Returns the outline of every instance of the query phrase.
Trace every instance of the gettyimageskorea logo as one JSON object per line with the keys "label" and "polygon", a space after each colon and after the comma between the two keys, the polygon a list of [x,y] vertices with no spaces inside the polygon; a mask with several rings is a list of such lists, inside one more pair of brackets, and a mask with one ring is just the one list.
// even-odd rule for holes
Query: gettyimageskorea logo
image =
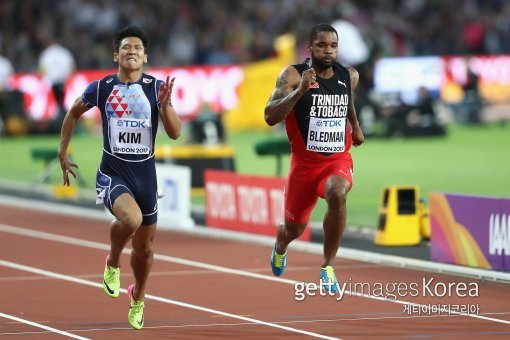
{"label": "gettyimageskorea logo", "polygon": [[307,297],[320,296],[336,296],[336,301],[341,301],[345,294],[356,296],[370,296],[383,298],[387,300],[397,300],[401,298],[412,297],[458,297],[462,298],[467,297],[471,298],[479,296],[479,284],[476,282],[464,283],[466,282],[441,282],[434,278],[423,278],[418,282],[385,282],[376,282],[372,283],[364,282],[354,282],[350,277],[348,281],[335,283],[338,292],[333,292],[327,290],[322,281],[318,284],[313,282],[298,282],[294,285],[296,301],[304,301]]}

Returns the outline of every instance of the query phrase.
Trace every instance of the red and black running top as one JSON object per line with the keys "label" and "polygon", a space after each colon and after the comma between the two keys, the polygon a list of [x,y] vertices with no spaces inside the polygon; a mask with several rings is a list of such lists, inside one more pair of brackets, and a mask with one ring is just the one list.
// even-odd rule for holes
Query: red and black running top
{"label": "red and black running top", "polygon": [[[333,67],[334,75],[328,79],[317,76],[316,81],[295,105],[285,121],[287,133],[290,142],[293,155],[299,160],[310,161],[333,160],[341,158],[347,155],[352,143],[351,130],[348,124],[347,115],[349,104],[351,100],[351,87],[349,70],[336,62]],[[296,68],[300,75],[310,67],[306,63],[291,65]]]}

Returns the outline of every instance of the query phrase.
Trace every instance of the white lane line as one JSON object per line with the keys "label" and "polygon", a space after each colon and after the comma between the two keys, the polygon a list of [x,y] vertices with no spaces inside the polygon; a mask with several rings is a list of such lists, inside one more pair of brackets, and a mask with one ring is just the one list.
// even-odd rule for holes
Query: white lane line
{"label": "white lane line", "polygon": [[[168,329],[191,328],[216,327],[233,327],[254,325],[250,322],[239,322],[237,323],[217,323],[195,324],[168,325],[154,326],[144,326],[144,329]],[[292,324],[297,323],[301,324],[323,322],[353,321],[368,320],[378,320],[389,319],[384,317],[379,318],[363,318],[359,319],[351,318],[329,319],[302,320],[288,321],[272,321],[278,324]],[[101,328],[73,329],[67,330],[71,332],[99,332],[119,330],[131,330],[131,327],[105,327]],[[0,333],[0,336],[5,335],[14,335],[45,334],[49,332],[38,331],[40,332],[18,332]],[[440,316],[411,316],[408,318],[429,318],[438,317]],[[397,319],[406,318],[408,317],[396,317]]]}
{"label": "white lane line", "polygon": [[[295,324],[318,323],[322,323],[344,321],[359,321],[374,320],[376,321],[390,319],[427,319],[445,317],[460,317],[457,315],[413,315],[409,316],[372,317],[352,318],[317,319],[305,320],[281,321],[272,321],[277,324]],[[151,326],[144,326],[144,329],[169,329],[211,327],[233,327],[254,325],[250,322],[240,322],[236,323],[226,323],[192,324],[171,325]],[[72,329],[66,330],[70,332],[98,332],[122,330],[130,330],[133,328],[127,327],[104,327],[102,328]],[[0,336],[5,335],[13,335],[42,334],[49,333],[41,331],[37,332],[33,331],[34,332],[18,332],[0,333]],[[484,313],[488,315],[492,313]]]}
{"label": "white lane line", "polygon": [[77,339],[86,340],[90,338],[88,338],[82,337],[74,334],[63,331],[47,326],[23,319],[13,316],[0,312],[0,317],[1,317],[32,326],[38,328],[44,329],[49,331],[55,333],[72,338]]}
{"label": "white lane line", "polygon": [[[199,276],[207,274],[208,275],[222,275],[223,273],[205,269],[192,269],[188,270],[162,271],[151,271],[150,276],[153,277],[167,277],[188,276],[195,275]],[[18,276],[10,276],[0,277],[0,282],[31,281],[38,281],[49,280],[52,278],[43,277],[36,275],[22,275]],[[76,277],[86,279],[94,279],[103,278],[103,273],[94,273],[73,275]],[[316,271],[318,267],[314,266],[302,267],[293,266],[292,269],[294,273],[301,271]],[[245,271],[257,273],[264,273],[268,271],[267,267],[254,267],[252,268],[241,268]],[[339,265],[341,266],[335,266],[335,269],[371,268],[376,266],[346,266]],[[121,276],[130,276],[130,273],[122,273]]]}
{"label": "white lane line", "polygon": [[[483,279],[510,284],[510,273],[458,265],[442,263],[380,253],[341,247],[337,255],[338,258],[368,263],[442,274]],[[111,221],[113,216],[104,210],[73,206],[60,203],[23,198],[0,194],[0,204],[47,213],[51,213],[66,216],[85,218],[100,221]],[[274,245],[274,237],[259,235],[243,232],[238,232],[202,226],[195,228],[177,228],[165,221],[158,223],[158,229],[189,235],[218,239],[224,239],[244,242],[271,247]],[[315,254],[322,254],[323,249],[322,244],[302,241],[295,241],[290,245],[290,249]]]}
{"label": "white lane line", "polygon": [[[153,300],[165,303],[170,304],[214,314],[241,320],[265,326],[276,328],[295,333],[303,334],[309,336],[322,339],[337,340],[340,338],[331,337],[320,334],[280,325],[255,319],[233,314],[209,308],[182,302],[175,300],[148,294],[146,294],[145,299]],[[37,274],[71,282],[103,289],[103,284],[82,279],[37,268],[2,260],[0,260],[0,265],[13,269],[20,270]],[[120,292],[127,294],[127,290],[122,288],[121,287]]]}
{"label": "white lane line", "polygon": [[[109,251],[111,246],[108,244],[85,240],[77,238],[71,237],[24,228],[0,224],[0,232],[3,232],[18,235],[25,237],[29,237],[84,247]],[[297,281],[285,279],[239,270],[204,263],[175,257],[158,254],[154,254],[154,259],[195,267],[226,273],[245,276],[260,279],[278,282],[282,282],[291,284],[295,284]],[[125,254],[131,254],[131,249],[126,247],[123,252]]]}
{"label": "white lane line", "polygon": [[[341,247],[337,255],[338,258],[375,264],[443,274],[490,280],[505,283],[510,283],[510,273],[458,265],[435,262],[373,252]],[[48,213],[58,214],[63,216],[80,217],[100,221],[111,221],[113,216],[105,210],[101,210],[74,206],[53,202],[36,200],[0,194],[0,204],[15,207]],[[217,239],[217,238],[247,242],[270,247],[274,246],[274,237],[253,234],[242,232],[237,232],[201,226],[189,229],[177,228],[162,220],[158,225],[158,229],[184,234]],[[300,241],[295,241],[290,245],[290,249],[315,254],[322,254],[322,244]]]}
{"label": "white lane line", "polygon": [[[293,285],[303,282],[283,278],[260,274],[200,262],[159,254],[154,254],[154,259],[190,266],[236,275],[276,282],[285,283]],[[19,235],[26,237],[31,237],[97,249],[109,250],[111,245],[86,240],[49,233],[18,227],[0,224],[0,232],[4,232]],[[402,300],[397,300],[387,299],[383,297],[360,293],[347,290],[343,293],[353,296],[362,297],[375,300],[403,305],[415,306],[423,310],[428,310],[432,308],[436,309],[438,305],[428,305],[410,302]],[[506,324],[510,324],[510,321],[483,316],[483,315],[451,311],[441,308],[440,313],[445,314],[449,314],[463,316]],[[125,248],[123,253],[130,254],[131,248]]]}

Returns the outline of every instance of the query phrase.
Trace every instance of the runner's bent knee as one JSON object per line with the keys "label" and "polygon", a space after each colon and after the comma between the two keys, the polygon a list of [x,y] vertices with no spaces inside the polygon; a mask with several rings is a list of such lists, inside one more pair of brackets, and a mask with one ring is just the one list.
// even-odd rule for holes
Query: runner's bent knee
{"label": "runner's bent knee", "polygon": [[347,194],[346,190],[339,188],[337,188],[332,190],[328,191],[326,199],[329,205],[334,206],[339,206],[345,204],[347,199]]}
{"label": "runner's bent knee", "polygon": [[145,258],[150,258],[153,254],[153,243],[150,241],[148,241],[144,243],[139,243],[137,244],[133,243],[133,250],[136,252],[137,256]]}
{"label": "runner's bent knee", "polygon": [[349,190],[349,186],[348,182],[344,179],[338,178],[330,178],[326,185],[325,198],[327,202],[330,207],[340,207],[341,205],[345,205],[347,199],[347,195]]}
{"label": "runner's bent knee", "polygon": [[136,212],[127,215],[119,219],[119,220],[125,227],[129,228],[132,232],[133,233],[141,226],[142,220],[142,215],[140,212]]}
{"label": "runner's bent knee", "polygon": [[133,237],[132,244],[133,249],[137,254],[138,256],[142,256],[146,258],[151,257],[153,253],[154,238],[156,230],[156,225],[154,224],[152,225],[143,225],[138,229]]}
{"label": "runner's bent knee", "polygon": [[303,223],[297,223],[289,222],[287,219],[285,222],[285,230],[287,234],[293,238],[296,238],[302,235],[307,225],[307,222]]}
{"label": "runner's bent knee", "polygon": [[124,193],[115,200],[113,207],[113,212],[117,219],[121,222],[123,226],[130,229],[133,233],[141,226],[143,218],[141,211],[133,197],[130,194]]}

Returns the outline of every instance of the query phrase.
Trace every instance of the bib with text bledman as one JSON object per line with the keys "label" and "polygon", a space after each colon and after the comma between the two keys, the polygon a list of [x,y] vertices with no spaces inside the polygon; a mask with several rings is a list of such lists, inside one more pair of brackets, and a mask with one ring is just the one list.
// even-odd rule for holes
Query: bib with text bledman
{"label": "bib with text bledman", "polygon": [[306,150],[317,152],[328,152],[332,153],[337,152],[343,152],[345,149],[346,118],[330,118],[326,119],[320,118],[310,117]]}

